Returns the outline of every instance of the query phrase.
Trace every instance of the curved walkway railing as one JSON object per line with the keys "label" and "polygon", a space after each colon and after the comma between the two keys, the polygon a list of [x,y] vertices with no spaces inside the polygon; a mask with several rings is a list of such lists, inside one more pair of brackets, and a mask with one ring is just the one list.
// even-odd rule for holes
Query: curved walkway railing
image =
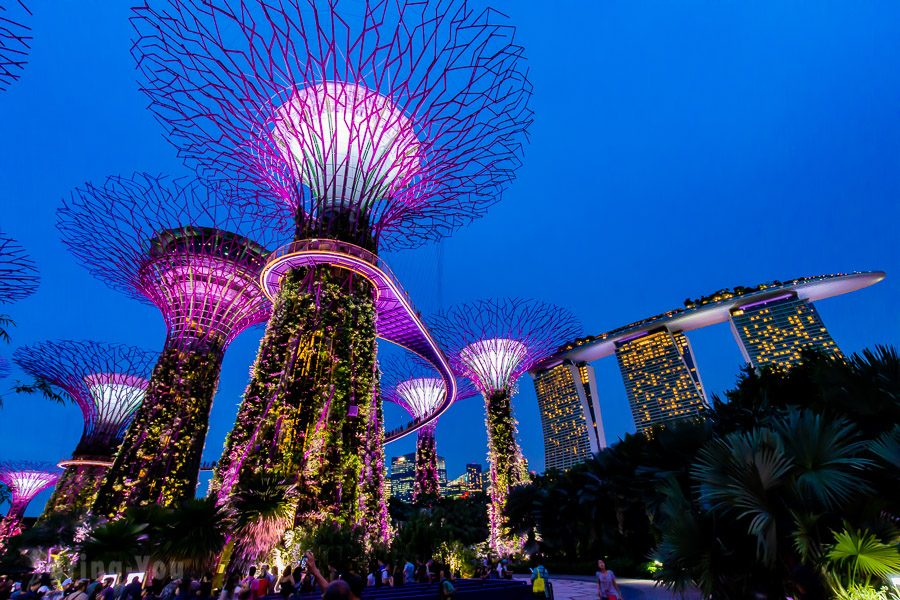
{"label": "curved walkway railing", "polygon": [[271,255],[260,276],[261,285],[265,294],[273,301],[278,291],[281,279],[289,270],[320,265],[327,265],[352,271],[370,281],[376,290],[376,331],[378,337],[415,353],[434,366],[444,381],[447,391],[443,402],[432,414],[385,433],[385,443],[400,439],[435,420],[449,408],[456,399],[457,385],[448,360],[426,327],[407,294],[386,263],[375,254],[355,245],[328,239],[310,239],[293,242],[274,251]]}

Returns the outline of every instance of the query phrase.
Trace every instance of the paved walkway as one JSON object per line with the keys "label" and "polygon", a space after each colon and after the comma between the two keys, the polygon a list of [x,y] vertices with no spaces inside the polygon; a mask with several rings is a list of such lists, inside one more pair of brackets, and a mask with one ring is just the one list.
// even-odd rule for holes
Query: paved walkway
{"label": "paved walkway", "polygon": [[[555,576],[551,575],[555,600],[597,600],[597,588],[592,577],[588,576],[566,575]],[[618,579],[623,596],[623,600],[668,600],[682,597],[655,585],[652,580]],[[700,593],[692,592],[683,597],[689,600],[700,600]],[[529,580],[528,576],[516,576],[518,578]]]}

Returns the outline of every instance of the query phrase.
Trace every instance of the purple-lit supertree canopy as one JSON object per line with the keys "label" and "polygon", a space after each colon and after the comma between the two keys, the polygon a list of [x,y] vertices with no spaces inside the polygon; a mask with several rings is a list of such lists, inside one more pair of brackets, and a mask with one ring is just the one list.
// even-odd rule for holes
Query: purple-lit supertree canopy
{"label": "purple-lit supertree canopy", "polygon": [[485,398],[490,476],[490,545],[497,552],[510,552],[509,539],[502,526],[503,512],[510,487],[523,482],[527,474],[527,468],[517,440],[516,425],[511,403],[517,378],[539,361],[550,355],[563,343],[580,335],[582,327],[574,315],[558,307],[532,300],[503,299],[499,300],[484,300],[456,306],[436,317],[432,323],[433,329],[447,351],[457,373],[473,382]]}
{"label": "purple-lit supertree canopy", "polygon": [[81,438],[70,459],[59,463],[64,472],[44,512],[45,515],[56,513],[84,514],[92,504],[105,474],[112,462],[128,426],[145,396],[150,375],[157,355],[131,346],[84,341],[61,341],[40,343],[17,349],[13,358],[20,368],[35,379],[53,386],[78,405],[83,414],[83,429]]}
{"label": "purple-lit supertree canopy", "polygon": [[[417,423],[436,411],[443,401],[446,394],[446,385],[431,366],[409,353],[405,353],[386,362],[382,371],[382,387],[384,399],[394,403],[405,409]],[[417,429],[417,439],[415,464],[416,474],[412,499],[416,502],[432,500],[439,497],[440,491],[435,433],[437,423],[436,419]],[[458,382],[457,400],[469,397],[476,393],[473,387],[465,382]]]}
{"label": "purple-lit supertree canopy", "polygon": [[495,11],[475,11],[463,0],[368,0],[360,2],[297,0],[159,0],[136,8],[133,20],[138,36],[134,50],[152,106],[185,161],[207,179],[237,181],[253,193],[242,195],[249,209],[295,226],[295,243],[272,258],[295,266],[279,279],[274,307],[235,426],[227,440],[213,486],[224,499],[240,473],[273,472],[300,476],[298,511],[307,523],[325,513],[349,523],[358,522],[360,455],[370,398],[376,386],[376,308],[372,283],[357,272],[326,263],[311,267],[299,256],[327,239],[333,254],[348,253],[374,261],[379,248],[412,247],[447,234],[481,214],[500,197],[519,164],[526,130],[532,117],[522,48],[514,44],[512,27]]}
{"label": "purple-lit supertree canopy", "polygon": [[64,242],[77,259],[97,278],[135,298],[155,305],[161,312],[166,324],[165,344],[151,376],[146,396],[125,436],[122,448],[107,474],[93,509],[96,515],[116,516],[127,506],[155,503],[166,505],[194,495],[209,416],[225,350],[233,338],[248,327],[266,321],[272,307],[259,286],[259,273],[269,253],[264,246],[277,234],[203,186],[198,183],[138,174],[128,177],[110,177],[100,185],[88,184],[76,189],[58,212],[58,226]]}
{"label": "purple-lit supertree canopy", "polygon": [[11,504],[6,516],[0,522],[0,551],[2,551],[8,539],[21,531],[21,524],[26,508],[33,498],[42,491],[55,484],[60,475],[59,470],[52,464],[33,462],[19,462],[5,461],[0,463],[0,483],[4,484],[10,492]]}
{"label": "purple-lit supertree canopy", "polygon": [[27,23],[32,16],[30,11],[21,0],[1,0],[0,5],[0,91],[5,91],[14,81],[18,80],[26,63],[31,41],[31,30]]}

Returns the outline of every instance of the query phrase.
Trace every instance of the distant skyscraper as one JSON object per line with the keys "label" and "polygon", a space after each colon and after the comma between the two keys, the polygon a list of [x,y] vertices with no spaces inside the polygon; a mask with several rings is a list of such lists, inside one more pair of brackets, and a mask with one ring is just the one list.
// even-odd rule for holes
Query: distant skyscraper
{"label": "distant skyscraper", "polygon": [[470,494],[483,493],[487,491],[486,481],[483,475],[483,465],[475,463],[466,464],[466,472],[442,486],[442,495],[449,498],[459,498],[464,497]]}
{"label": "distant skyscraper", "polygon": [[652,426],[699,415],[708,408],[689,342],[683,332],[671,332],[664,327],[617,343],[615,349],[636,428],[642,432],[647,432]]}
{"label": "distant skyscraper", "polygon": [[[416,475],[415,463],[416,453],[412,453],[392,458],[391,462],[390,483],[390,495],[406,502],[412,502]],[[440,489],[443,490],[447,485],[447,477],[445,457],[437,456],[437,467]]]}
{"label": "distant skyscraper", "polygon": [[816,349],[830,355],[841,356],[841,352],[827,330],[816,309],[810,301],[798,297],[796,293],[790,292],[779,296],[736,307],[730,311],[730,323],[745,360],[755,367],[773,366],[782,367],[790,366],[800,361],[802,350]]}
{"label": "distant skyscraper", "polygon": [[467,490],[474,493],[486,493],[487,489],[487,483],[483,473],[483,465],[476,463],[470,463],[466,465],[466,471],[465,475],[466,479]]}
{"label": "distant skyscraper", "polygon": [[437,456],[437,469],[438,475],[439,487],[442,491],[446,487],[448,482],[447,475],[446,465],[444,457]]}
{"label": "distant skyscraper", "polygon": [[391,461],[390,486],[390,490],[391,496],[406,502],[411,502],[412,498],[415,480],[415,453],[393,457]]}
{"label": "distant skyscraper", "polygon": [[571,361],[565,361],[555,367],[534,373],[534,383],[541,415],[545,454],[545,468],[565,470],[588,459],[607,446],[601,418],[595,377],[593,367],[586,363],[575,364]]}

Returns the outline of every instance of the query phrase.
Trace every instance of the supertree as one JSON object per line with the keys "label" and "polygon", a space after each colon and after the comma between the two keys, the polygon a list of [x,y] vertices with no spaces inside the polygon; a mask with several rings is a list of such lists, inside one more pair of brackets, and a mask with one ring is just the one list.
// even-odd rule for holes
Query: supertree
{"label": "supertree", "polygon": [[21,0],[4,0],[0,5],[0,91],[5,91],[15,81],[20,78],[20,73],[25,65],[32,38],[30,28],[26,23],[31,19],[31,12]]}
{"label": "supertree", "polygon": [[24,513],[28,505],[37,494],[55,484],[60,475],[59,471],[53,464],[21,461],[19,462],[5,461],[0,463],[0,482],[8,488],[11,497],[10,506],[6,516],[0,522],[0,552],[4,548],[9,538],[18,534],[21,530],[21,524]]}
{"label": "supertree", "polygon": [[[227,440],[214,485],[222,499],[241,474],[262,471],[298,474],[305,493],[297,509],[309,515],[336,514],[347,523],[357,521],[358,486],[368,402],[377,388],[376,343],[384,318],[374,290],[378,285],[360,263],[376,264],[379,249],[411,247],[436,239],[484,213],[514,178],[531,115],[522,48],[513,43],[513,28],[494,11],[475,12],[464,0],[368,0],[361,2],[298,0],[159,0],[135,9],[135,53],[152,106],[185,161],[208,180],[235,180],[251,192],[241,196],[250,209],[295,227],[295,243],[276,252],[267,268],[274,307],[235,426]],[[436,364],[442,360],[439,349],[429,350]]]}
{"label": "supertree", "polygon": [[[383,378],[382,385],[384,399],[403,407],[416,422],[423,421],[435,412],[442,403],[447,392],[445,383],[433,368],[411,353],[404,353],[386,361],[382,371]],[[416,459],[415,460],[416,476],[412,498],[417,502],[439,498],[440,490],[437,462],[437,451],[435,433],[438,419],[433,419],[417,429]],[[465,381],[460,381],[456,397],[459,400],[475,395],[476,391],[472,385]]]}
{"label": "supertree", "polygon": [[[39,283],[39,276],[35,265],[26,252],[16,241],[0,232],[0,304],[8,304],[22,299],[34,293]],[[10,338],[7,328],[15,324],[10,316],[5,314],[0,314],[0,340],[9,342]]]}
{"label": "supertree", "polygon": [[96,515],[117,516],[128,506],[156,503],[167,505],[194,495],[209,415],[226,347],[240,332],[267,319],[271,307],[257,281],[268,254],[264,244],[278,232],[264,228],[233,205],[193,180],[176,180],[136,173],[130,177],[110,177],[101,185],[86,184],[76,190],[58,211],[58,227],[70,251],[94,276],[134,298],[157,306],[166,321],[166,341],[152,374],[145,397],[106,476],[93,510]]}
{"label": "supertree", "polygon": [[432,322],[433,329],[443,344],[459,376],[469,379],[483,395],[485,401],[490,475],[490,545],[494,550],[505,553],[512,549],[502,526],[503,512],[510,487],[523,482],[528,472],[517,440],[516,421],[513,415],[511,400],[516,388],[516,379],[536,363],[550,355],[563,343],[580,335],[582,327],[574,315],[561,308],[533,300],[513,299],[497,299],[458,305],[439,315]]}
{"label": "supertree", "polygon": [[83,414],[83,429],[81,438],[70,459],[59,463],[64,472],[43,514],[66,513],[81,516],[91,507],[105,474],[121,444],[122,438],[136,411],[145,397],[149,377],[157,354],[127,345],[68,340],[55,342],[44,342],[20,348],[14,353],[13,359],[20,368],[35,379],[53,386],[78,405]]}

